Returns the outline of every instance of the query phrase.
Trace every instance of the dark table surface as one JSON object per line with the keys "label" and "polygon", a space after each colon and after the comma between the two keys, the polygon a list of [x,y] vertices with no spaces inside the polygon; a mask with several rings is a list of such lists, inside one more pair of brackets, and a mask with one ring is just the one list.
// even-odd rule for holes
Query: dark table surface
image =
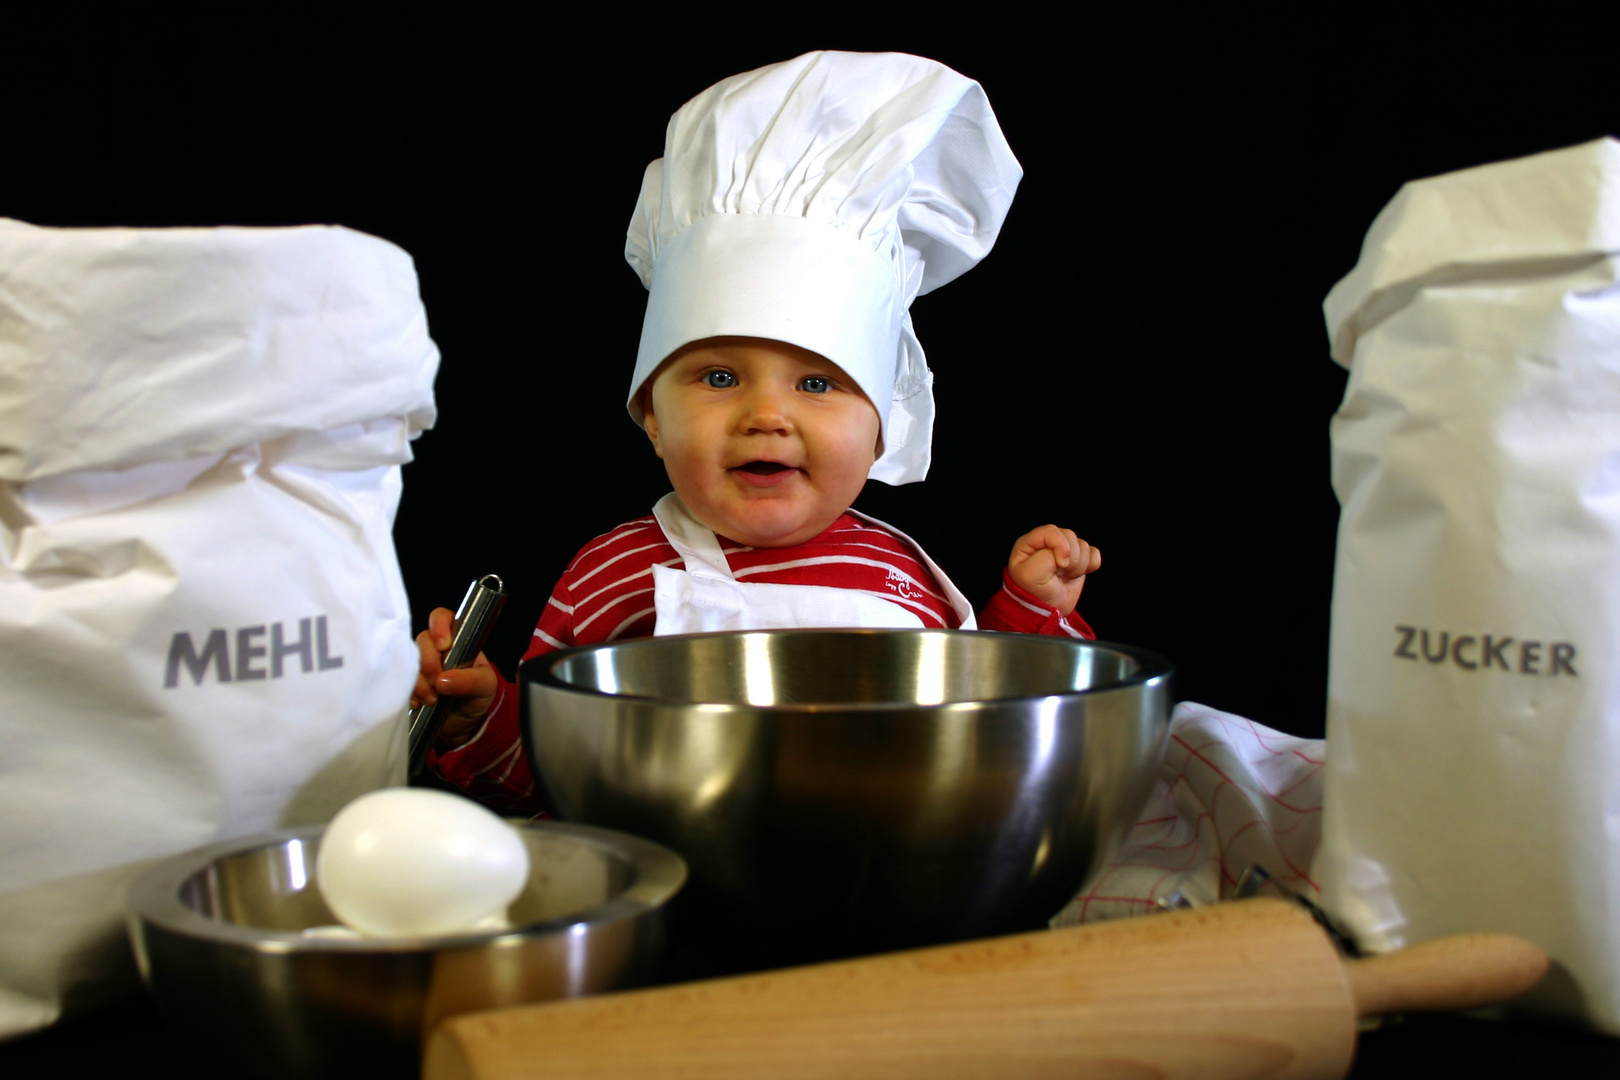
{"label": "dark table surface", "polygon": [[[1561,1028],[1481,1021],[1452,1016],[1414,1016],[1362,1035],[1352,1076],[1356,1080],[1398,1080],[1405,1077],[1486,1079],[1528,1077],[1620,1077],[1620,1040]],[[147,1000],[141,997],[106,1010],[0,1046],[0,1078],[7,1080],[144,1080],[219,1080],[230,1075],[217,1064],[194,1060]]]}

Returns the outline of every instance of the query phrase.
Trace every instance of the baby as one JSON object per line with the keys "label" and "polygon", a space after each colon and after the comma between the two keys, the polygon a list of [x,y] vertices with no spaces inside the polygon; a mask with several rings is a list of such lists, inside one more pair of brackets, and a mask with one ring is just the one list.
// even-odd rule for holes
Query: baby
{"label": "baby", "polygon": [[[815,53],[726,80],[688,103],[671,121],[664,158],[648,167],[626,252],[651,292],[627,407],[663,461],[674,490],[646,516],[594,539],[571,562],[546,606],[525,659],[565,647],[654,634],[808,626],[955,627],[1093,637],[1074,610],[1087,575],[1100,567],[1100,551],[1053,524],[1026,533],[1013,546],[1001,589],[979,615],[909,536],[850,509],[869,477],[896,484],[921,479],[928,465],[933,409],[931,379],[905,309],[914,295],[968,270],[992,245],[1021,173],[977,84],[934,62],[896,54]],[[418,639],[422,662],[412,705],[458,698],[429,763],[446,779],[486,801],[515,810],[537,809],[519,737],[515,688],[482,656],[469,669],[442,671],[453,614],[440,607]]]}

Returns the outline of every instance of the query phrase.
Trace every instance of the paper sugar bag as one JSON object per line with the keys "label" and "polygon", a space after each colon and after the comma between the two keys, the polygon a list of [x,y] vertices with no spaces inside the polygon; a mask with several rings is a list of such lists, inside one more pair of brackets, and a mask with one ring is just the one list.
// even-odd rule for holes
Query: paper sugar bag
{"label": "paper sugar bag", "polygon": [[1367,947],[1382,950],[1461,930],[1519,933],[1547,948],[1558,964],[1531,1004],[1620,1031],[1620,450],[1620,145],[1610,139],[1407,184],[1376,218],[1355,269],[1331,291],[1325,305],[1335,359],[1350,370],[1344,401],[1332,424],[1333,482],[1342,506],[1333,601],[1324,833],[1315,869],[1325,904]]}
{"label": "paper sugar bag", "polygon": [[149,861],[219,839],[326,819],[355,794],[403,781],[403,712],[417,664],[391,532],[410,440],[432,421],[437,351],[428,335],[411,258],[389,243],[344,229],[40,229],[0,219],[0,680],[7,706],[0,714],[0,1038],[50,1023],[62,1009],[112,996],[134,983],[122,921],[128,881]]}

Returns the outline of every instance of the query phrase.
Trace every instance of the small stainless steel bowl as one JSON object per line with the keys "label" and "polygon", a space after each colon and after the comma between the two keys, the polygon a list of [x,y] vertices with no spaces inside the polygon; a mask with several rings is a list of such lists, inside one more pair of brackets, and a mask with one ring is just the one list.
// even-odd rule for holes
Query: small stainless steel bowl
{"label": "small stainless steel bowl", "polygon": [[728,909],[721,926],[751,922],[765,939],[795,944],[794,960],[958,939],[1043,926],[1115,847],[1142,807],[1161,761],[1171,699],[1171,667],[1159,656],[1129,647],[1031,635],[919,630],[788,630],[661,637],[566,650],[537,658],[520,669],[526,750],[548,797],[562,816],[653,837],[680,852],[692,868],[694,893]]}
{"label": "small stainless steel bowl", "polygon": [[532,858],[529,884],[508,910],[512,928],[450,937],[347,940],[304,936],[303,929],[336,923],[315,885],[315,862],[323,828],[308,828],[228,841],[165,860],[139,876],[131,890],[127,924],[140,969],[158,1007],[187,1044],[230,1076],[343,1077],[418,1076],[422,1040],[437,1022],[455,1013],[641,985],[654,977],[663,946],[663,905],[683,886],[687,870],[678,855],[654,843],[604,829],[550,822],[517,825]]}

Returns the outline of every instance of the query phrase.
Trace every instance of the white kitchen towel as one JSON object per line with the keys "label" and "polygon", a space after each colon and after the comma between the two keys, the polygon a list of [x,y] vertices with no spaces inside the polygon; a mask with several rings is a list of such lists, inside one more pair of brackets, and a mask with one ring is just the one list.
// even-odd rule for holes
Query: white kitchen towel
{"label": "white kitchen towel", "polygon": [[417,669],[406,599],[390,535],[410,442],[433,418],[432,383],[439,355],[428,335],[410,257],[389,243],[344,229],[42,229],[0,219],[0,680],[8,705],[0,719],[0,1039],[129,990],[135,984],[122,919],[129,880],[151,860],[231,836],[325,820],[355,794],[404,780],[402,713]]}
{"label": "white kitchen towel", "polygon": [[1547,948],[1556,965],[1528,1004],[1620,1033],[1620,558],[1620,141],[1606,140],[1408,183],[1373,222],[1355,269],[1332,290],[1325,305],[1334,358],[1350,370],[1344,401],[1332,424],[1333,482],[1342,507],[1332,610],[1323,841],[1314,872],[1326,909],[1375,952],[1466,930],[1517,933]]}
{"label": "white kitchen towel", "polygon": [[1285,888],[1317,901],[1317,886],[1307,873],[1320,837],[1322,742],[1282,734],[1246,718],[1193,703],[1180,703],[1172,715],[1165,758],[1145,808],[1117,854],[1083,886],[1078,895],[1051,921],[1054,927],[1150,912],[1177,893],[1199,906],[1227,898],[1246,868],[1258,865]]}

